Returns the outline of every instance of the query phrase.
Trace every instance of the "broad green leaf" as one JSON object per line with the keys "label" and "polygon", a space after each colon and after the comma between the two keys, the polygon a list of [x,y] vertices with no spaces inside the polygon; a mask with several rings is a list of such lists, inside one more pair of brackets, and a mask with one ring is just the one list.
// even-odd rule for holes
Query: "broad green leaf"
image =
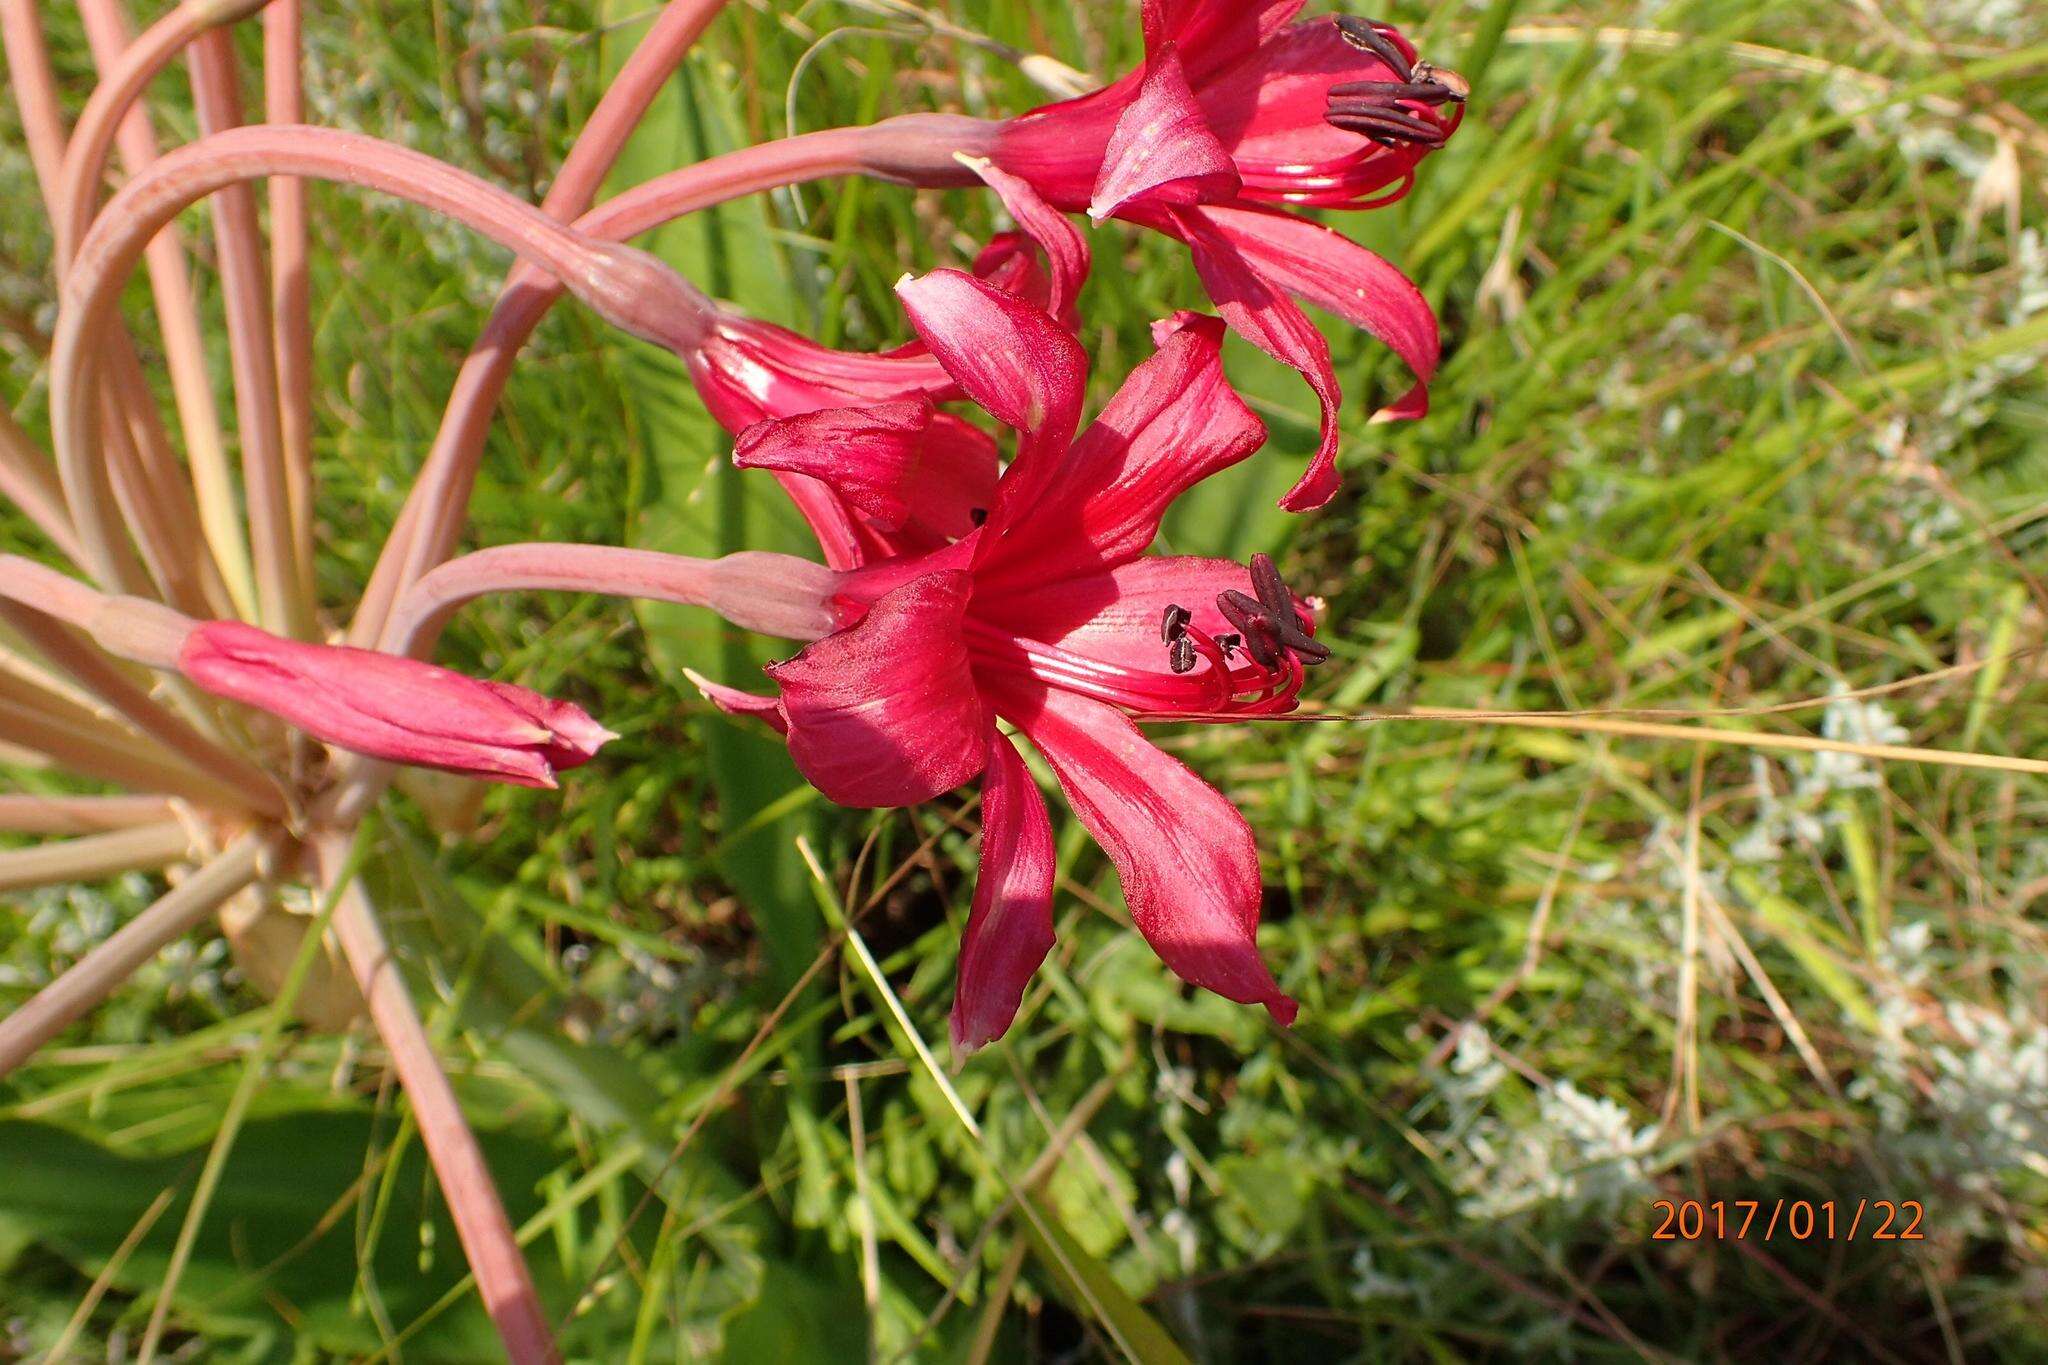
{"label": "broad green leaf", "polygon": [[680,1160],[670,1158],[675,1137],[649,1060],[604,1044],[571,1040],[559,1026],[566,999],[554,981],[518,951],[416,845],[394,834],[366,871],[403,964],[432,961],[454,982],[464,1033],[518,1072],[518,1107],[555,1106],[589,1130],[610,1134],[633,1151],[632,1167],[662,1194],[674,1217],[700,1226],[698,1254],[712,1253],[698,1269],[692,1327],[715,1334],[725,1316],[756,1300],[760,1284],[759,1246],[772,1234],[761,1213],[742,1199],[746,1184],[718,1158],[715,1144],[698,1144]]}
{"label": "broad green leaf", "polygon": [[1153,1316],[1124,1290],[1106,1265],[1089,1254],[1061,1229],[1050,1207],[1035,1195],[1025,1194],[1041,1212],[1036,1219],[1018,1219],[1017,1227],[1030,1239],[1041,1267],[1054,1279],[1061,1295],[1075,1311],[1091,1317],[1098,1312],[1132,1358],[1143,1365],[1190,1365],[1186,1355]]}
{"label": "broad green leaf", "polygon": [[[305,1109],[251,1121],[235,1146],[181,1283],[173,1320],[215,1339],[288,1341],[344,1357],[365,1355],[381,1345],[377,1329],[356,1298],[359,1223],[346,1209],[368,1153],[390,1142],[391,1122],[355,1108]],[[160,1283],[204,1147],[152,1157],[124,1157],[65,1129],[36,1122],[0,1122],[8,1179],[0,1184],[0,1241],[31,1241],[62,1257],[87,1278],[101,1272],[145,1209],[167,1188],[181,1188],[180,1197],[115,1273],[116,1288],[133,1293]],[[388,1320],[402,1327],[434,1305],[465,1273],[459,1243],[415,1141],[401,1153],[379,1239],[359,1250]],[[498,1348],[495,1333],[473,1295],[433,1318],[403,1349],[407,1360],[464,1362],[492,1358]],[[539,1206],[533,1190],[556,1159],[542,1142],[487,1128],[478,1134],[515,1223]],[[575,1292],[539,1257],[533,1267],[543,1296],[559,1318]]]}
{"label": "broad green leaf", "polygon": [[1254,1255],[1269,1255],[1294,1234],[1309,1210],[1309,1174],[1297,1158],[1285,1152],[1273,1151],[1254,1156],[1226,1154],[1214,1162],[1226,1195],[1216,1211],[1220,1228],[1238,1245]]}
{"label": "broad green leaf", "polygon": [[858,1285],[828,1279],[808,1269],[786,1262],[769,1262],[762,1298],[755,1308],[735,1318],[728,1331],[723,1359],[737,1365],[750,1365],[754,1362],[857,1361],[868,1357],[867,1316]]}

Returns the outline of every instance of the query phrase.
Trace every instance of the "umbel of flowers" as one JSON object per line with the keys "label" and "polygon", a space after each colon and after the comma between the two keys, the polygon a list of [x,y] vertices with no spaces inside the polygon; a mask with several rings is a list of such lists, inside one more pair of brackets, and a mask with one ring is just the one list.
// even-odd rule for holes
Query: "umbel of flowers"
{"label": "umbel of flowers", "polygon": [[[910,806],[972,783],[981,789],[981,869],[959,958],[951,1032],[962,1055],[1003,1035],[1054,938],[1053,815],[1019,747],[1042,755],[1067,806],[1114,862],[1136,926],[1173,973],[1291,1024],[1297,1010],[1256,950],[1261,863],[1251,826],[1227,798],[1146,738],[1146,723],[1241,724],[1290,710],[1328,648],[1317,604],[1290,591],[1275,565],[1149,553],[1167,508],[1184,490],[1256,452],[1266,435],[1223,372],[1225,328],[1301,371],[1323,407],[1319,448],[1283,506],[1309,511],[1336,492],[1339,394],[1327,343],[1298,305],[1314,304],[1386,342],[1415,378],[1383,416],[1421,414],[1440,348],[1431,309],[1398,270],[1301,211],[1368,208],[1397,199],[1458,126],[1468,90],[1385,24],[1301,14],[1304,0],[1143,0],[1144,64],[1093,92],[1002,120],[914,113],[743,148],[594,202],[626,139],[724,0],[668,0],[536,204],[401,146],[305,122],[298,0],[185,0],[130,42],[106,0],[81,3],[102,73],[82,107],[64,101],[32,3],[0,6],[9,85],[50,220],[61,305],[49,365],[49,447],[0,411],[0,490],[41,538],[37,554],[0,556],[0,616],[23,655],[0,672],[0,740],[61,779],[0,796],[0,829],[50,841],[0,853],[0,887],[184,867],[169,893],[0,1025],[0,1076],[18,1066],[157,951],[252,886],[303,878],[333,900],[335,936],[409,1099],[485,1302],[515,1362],[555,1360],[553,1336],[488,1171],[347,860],[357,823],[408,765],[540,788],[601,757],[611,732],[576,705],[430,662],[448,616],[479,594],[547,589],[692,603],[793,647],[755,692],[702,683],[716,705],[774,726],[819,791],[848,807]],[[820,562],[754,552],[706,562],[594,544],[462,545],[465,511],[492,411],[533,328],[565,292],[609,322],[679,354],[742,467],[776,480],[817,535]],[[306,180],[371,188],[455,218],[520,258],[460,373],[403,512],[354,604],[317,596]],[[666,221],[777,186],[850,174],[914,189],[987,187],[1016,223],[961,268],[930,261],[897,289],[915,340],[886,354],[854,354],[748,318],[625,242]],[[1183,243],[1220,318],[1189,308],[1155,324],[1155,349],[1086,422],[1082,298],[1091,251],[1077,214],[1101,232],[1129,223]],[[177,218],[202,202],[211,210],[233,411],[221,412]],[[201,137],[161,153],[142,94],[184,56]],[[262,16],[262,117],[245,108],[231,27]],[[146,272],[158,334],[141,343],[121,302]],[[142,355],[162,356],[172,408],[163,412]],[[117,193],[103,192],[116,149],[128,174]],[[142,1344],[147,1357],[164,1327],[165,1293]]]}

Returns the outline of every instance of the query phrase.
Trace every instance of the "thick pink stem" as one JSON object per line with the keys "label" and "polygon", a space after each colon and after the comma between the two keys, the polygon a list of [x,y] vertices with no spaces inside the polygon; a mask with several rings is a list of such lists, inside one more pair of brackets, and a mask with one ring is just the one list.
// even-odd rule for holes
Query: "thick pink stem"
{"label": "thick pink stem", "polygon": [[423,1024],[397,970],[371,904],[355,879],[336,885],[346,873],[347,837],[329,834],[314,841],[323,879],[338,897],[333,923],[371,1016],[407,1096],[485,1306],[514,1365],[548,1365],[559,1358],[539,1297],[477,1140],[463,1118],[456,1095],[436,1057]]}
{"label": "thick pink stem", "polygon": [[581,130],[543,200],[542,209],[560,220],[574,219],[586,211],[631,134],[699,36],[729,0],[671,0],[661,10],[647,34],[622,67]]}
{"label": "thick pink stem", "polygon": [[278,819],[286,813],[286,802],[273,779],[247,759],[214,743],[149,697],[99,651],[70,635],[65,627],[15,603],[0,603],[0,617],[34,644],[39,651],[126,718],[153,741],[216,783],[220,794],[212,803],[218,809],[247,809]]}
{"label": "thick pink stem", "polygon": [[564,591],[709,607],[742,629],[780,638],[808,641],[824,637],[834,626],[828,603],[839,576],[824,566],[778,553],[744,552],[708,560],[642,550],[568,543],[528,543],[489,548],[446,562],[428,573],[407,592],[393,618],[387,645],[393,652],[424,656],[448,618],[463,604],[485,594],[515,591]]}
{"label": "thick pink stem", "polygon": [[5,408],[0,406],[0,496],[4,496],[29,517],[67,558],[82,563],[82,550],[65,505],[55,469],[30,436],[14,420]]}
{"label": "thick pink stem", "polygon": [[232,797],[210,781],[133,743],[132,737],[119,743],[109,743],[59,723],[53,724],[48,716],[0,696],[0,734],[10,748],[9,761],[16,761],[16,751],[36,755],[70,774],[119,785],[137,793],[159,793],[184,799],[209,809],[233,809],[223,801]]}
{"label": "thick pink stem", "polygon": [[[834,627],[828,604],[840,575],[816,563],[769,552],[742,552],[710,560],[616,547],[563,543],[529,543],[488,548],[441,564],[416,583],[396,605],[383,649],[423,659],[430,653],[446,620],[465,603],[485,594],[516,591],[580,592],[707,607],[746,631],[809,642],[822,637]],[[335,782],[315,811],[319,820],[343,825],[357,821],[396,771],[393,764],[352,756],[338,769]]]}
{"label": "thick pink stem", "polygon": [[[19,655],[0,656],[0,701],[6,702],[16,714],[38,716],[73,733],[106,743],[135,747],[133,731],[108,717],[102,707],[50,671],[41,668]],[[32,744],[38,736],[34,730],[18,731],[10,727],[0,731],[0,739],[12,744]]]}
{"label": "thick pink stem", "polygon": [[[255,880],[264,858],[276,849],[275,835],[248,834],[194,872],[0,1023],[0,1077],[4,1077],[102,1000],[168,944],[194,928],[225,901]],[[187,856],[182,828],[174,823],[160,827],[169,858],[150,859],[145,866]]]}
{"label": "thick pink stem", "polygon": [[60,181],[66,141],[64,118],[35,0],[0,0],[0,45],[4,47],[14,98],[22,119],[24,134],[33,168],[47,196]]}
{"label": "thick pink stem", "polygon": [[[284,454],[275,343],[269,305],[269,279],[255,197],[248,184],[225,184],[210,198],[226,319],[255,575],[263,624],[277,634],[307,638],[312,632],[311,606],[299,594],[305,578],[297,561]],[[188,48],[192,89],[202,133],[217,136],[244,123],[234,49],[227,33],[214,28],[198,36]]]}
{"label": "thick pink stem", "polygon": [[[912,114],[868,126],[825,130],[739,150],[669,173],[626,192],[577,220],[576,229],[594,238],[621,242],[699,209],[769,189],[852,173],[923,184],[976,183],[953,159],[954,151],[984,152],[990,126],[977,120]],[[353,642],[375,644],[396,593],[450,553],[462,525],[490,420],[520,350],[563,289],[534,270],[516,269],[457,380],[435,440],[396,528],[377,564],[350,633]]]}
{"label": "thick pink stem", "polygon": [[81,243],[66,290],[51,361],[52,415],[59,474],[92,571],[103,582],[125,584],[121,559],[126,544],[113,517],[107,471],[97,458],[93,394],[100,359],[98,341],[114,318],[120,292],[147,242],[182,209],[227,186],[278,173],[335,180],[397,195],[461,220],[557,275],[601,316],[646,338],[677,347],[695,344],[687,329],[703,308],[687,285],[648,256],[577,233],[500,189],[432,158],[362,135],[312,127],[258,126],[220,133],[168,154],[118,192]]}
{"label": "thick pink stem", "polygon": [[[314,572],[312,436],[313,343],[309,294],[307,192],[304,180],[279,175],[269,181],[272,264],[271,303],[274,325],[282,442],[295,564],[301,578],[296,595],[317,612]],[[271,0],[264,11],[264,80],[266,121],[277,124],[304,123],[304,95],[301,76],[302,18],[299,0]]]}
{"label": "thick pink stem", "polygon": [[82,631],[121,654],[162,667],[171,666],[190,623],[165,607],[143,599],[109,597],[63,574],[14,555],[0,555],[0,617],[43,655],[140,731],[217,786],[229,798],[214,804],[282,816],[286,805],[274,782],[256,765],[208,739],[155,701],[103,653],[71,632]]}
{"label": "thick pink stem", "polygon": [[[80,10],[102,79],[87,102],[65,155],[61,182],[52,186],[52,217],[58,240],[60,270],[65,266],[96,209],[110,151],[117,145],[131,175],[149,166],[158,156],[157,138],[141,98],[150,82],[195,36],[212,26],[238,19],[255,8],[256,0],[187,0],[130,42],[130,26],[120,0],[81,0]],[[151,240],[146,257],[163,350],[191,474],[197,518],[226,588],[238,608],[254,612],[254,588],[221,426],[208,371],[206,348],[183,245],[174,226]]]}
{"label": "thick pink stem", "polygon": [[123,516],[133,530],[151,578],[167,601],[190,613],[211,615],[227,607],[226,593],[210,559],[200,554],[197,516],[183,473],[162,422],[140,360],[124,328],[110,327],[105,348],[106,384],[102,397],[108,458]]}
{"label": "thick pink stem", "polygon": [[[210,810],[237,811],[245,807],[244,795],[221,777],[192,767],[155,744],[143,742],[135,730],[108,717],[109,707],[76,693],[50,675],[12,658],[0,662],[0,746],[40,755],[73,774],[118,784],[134,791],[181,797]],[[62,658],[49,661],[61,672],[67,669]],[[17,609],[12,603],[0,603],[0,613]]]}
{"label": "thick pink stem", "polygon": [[175,821],[178,817],[175,805],[165,798],[153,796],[55,796],[0,794],[0,830],[23,834],[80,835]]}
{"label": "thick pink stem", "polygon": [[190,831],[175,820],[167,824],[139,827],[67,840],[50,841],[27,848],[0,851],[0,892],[71,882],[90,882],[125,872],[159,869],[186,858],[190,851]]}
{"label": "thick pink stem", "polygon": [[[453,500],[457,523],[467,515],[468,479],[460,469],[446,470],[473,443],[480,451],[483,433],[526,333],[494,335],[499,319],[518,290],[516,271],[484,331],[459,373],[434,446],[378,560],[351,629],[351,640],[360,645],[375,644],[394,594],[453,551],[444,516],[427,517],[421,512],[449,499],[421,486],[430,480],[460,492]],[[541,206],[548,215],[564,221],[583,215],[651,103],[727,0],[672,0],[625,63],[574,142]],[[431,519],[432,534],[422,537],[422,529]],[[435,452],[456,452],[437,460]]]}
{"label": "thick pink stem", "polygon": [[89,629],[109,600],[107,595],[65,573],[16,555],[0,555],[0,598],[20,604],[80,629]]}
{"label": "thick pink stem", "polygon": [[[108,396],[107,453],[116,473],[108,482],[109,492],[118,488],[123,507],[136,522],[138,540],[149,555],[148,577],[124,544],[116,563],[120,586],[138,590],[151,578],[174,600],[189,609],[201,608],[201,589],[218,586],[217,580],[196,579],[181,545],[176,485],[163,483],[165,467],[175,464],[129,344],[124,337],[112,339],[109,349],[114,358],[113,390]],[[53,222],[60,222],[67,133],[33,0],[0,0],[0,40],[4,40],[14,90],[34,164]],[[88,11],[111,0],[88,0]],[[79,541],[66,550],[85,548]]]}
{"label": "thick pink stem", "polygon": [[64,154],[53,210],[60,260],[68,261],[94,214],[109,158],[117,143],[131,174],[156,160],[159,150],[150,119],[139,101],[151,81],[198,36],[223,21],[219,6],[195,0],[179,5],[131,41],[127,19],[116,0],[83,0],[80,7],[101,79],[82,110]]}

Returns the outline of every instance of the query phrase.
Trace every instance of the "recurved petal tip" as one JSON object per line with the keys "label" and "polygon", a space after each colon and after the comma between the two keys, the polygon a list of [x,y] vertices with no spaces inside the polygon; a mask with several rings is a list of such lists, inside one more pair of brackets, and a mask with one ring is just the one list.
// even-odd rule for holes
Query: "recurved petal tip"
{"label": "recurved petal tip", "polygon": [[787,724],[778,697],[755,694],[718,683],[686,667],[683,674],[699,692],[718,709],[728,715],[759,720],[782,734],[787,734]]}

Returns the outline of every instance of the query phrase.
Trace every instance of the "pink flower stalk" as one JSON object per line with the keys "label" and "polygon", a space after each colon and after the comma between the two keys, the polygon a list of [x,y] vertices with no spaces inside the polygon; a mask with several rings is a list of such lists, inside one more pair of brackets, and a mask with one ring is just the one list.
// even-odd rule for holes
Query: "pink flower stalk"
{"label": "pink flower stalk", "polygon": [[1280,504],[1297,512],[1326,504],[1341,483],[1334,466],[1341,395],[1327,343],[1293,300],[1307,301],[1361,327],[1391,346],[1417,377],[1412,389],[1383,412],[1388,417],[1422,416],[1440,350],[1435,318],[1419,290],[1389,263],[1342,236],[1278,207],[1371,208],[1397,200],[1411,187],[1417,162],[1448,139],[1460,122],[1466,90],[1463,79],[1419,61],[1411,44],[1391,27],[1348,17],[1290,23],[1305,0],[1144,0],[1145,65],[1098,92],[1032,111],[1001,126],[991,156],[996,165],[1028,182],[1057,208],[1135,222],[1185,242],[1216,307],[1240,335],[1303,374],[1321,401],[1321,440],[1310,468]]}
{"label": "pink flower stalk", "polygon": [[[684,353],[694,382],[714,421],[740,437],[734,455],[740,467],[769,467],[817,535],[828,566],[841,570],[878,559],[933,550],[967,533],[973,511],[989,506],[999,464],[994,440],[968,422],[935,409],[934,402],[959,396],[952,379],[920,342],[877,355],[834,349],[706,300],[700,340]],[[1060,317],[1074,329],[1074,301],[1089,268],[1089,252],[1079,232],[1025,183],[984,161],[963,157],[962,163],[997,191],[1020,227],[997,237],[975,262],[975,273]],[[874,480],[858,488],[817,479],[797,461],[761,459],[755,424],[845,408],[869,408],[887,404],[888,420],[876,423],[862,449],[887,465],[883,478],[902,478],[916,496],[900,501],[873,498]],[[835,440],[829,418],[805,428],[801,444]]]}
{"label": "pink flower stalk", "polygon": [[206,692],[266,710],[326,743],[369,757],[529,787],[554,788],[556,772],[586,764],[613,735],[580,708],[513,685],[477,679],[414,660],[356,648],[299,643],[238,622],[214,621],[194,628],[178,653],[177,666],[187,679]]}
{"label": "pink flower stalk", "polygon": [[[1135,923],[1167,965],[1184,979],[1292,1022],[1296,1011],[1256,952],[1262,878],[1251,829],[1230,800],[1141,736],[1134,719],[1222,721],[1291,710],[1309,665],[1329,657],[1305,604],[1288,592],[1267,559],[1246,567],[1201,557],[1146,557],[1168,504],[1197,481],[1245,458],[1264,442],[1265,429],[1227,384],[1220,362],[1221,323],[1188,313],[1154,329],[1160,346],[1077,440],[1087,361],[1075,338],[1044,311],[959,271],[940,271],[898,286],[918,334],[966,395],[1021,435],[1018,455],[997,483],[981,524],[956,543],[925,555],[886,560],[839,576],[831,601],[840,628],[771,669],[780,702],[707,686],[719,706],[776,723],[806,777],[833,801],[863,808],[914,804],[982,778],[983,861],[961,954],[951,1032],[956,1048],[973,1049],[1003,1034],[1052,942],[1053,847],[1045,804],[999,719],[1013,725],[1044,754],[1075,812],[1117,865]],[[897,440],[902,411],[825,413],[831,439],[815,441],[809,419],[774,424],[756,439],[755,463],[800,471],[866,502],[915,494],[878,489],[876,448]]]}

